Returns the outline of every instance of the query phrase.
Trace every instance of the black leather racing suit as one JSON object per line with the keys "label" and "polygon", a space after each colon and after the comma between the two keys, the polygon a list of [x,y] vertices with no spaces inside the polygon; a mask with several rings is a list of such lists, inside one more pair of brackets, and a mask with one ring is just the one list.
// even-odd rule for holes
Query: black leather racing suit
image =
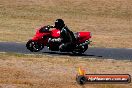
{"label": "black leather racing suit", "polygon": [[74,49],[74,43],[72,43],[76,40],[74,35],[72,31],[69,30],[67,26],[65,26],[61,29],[60,33],[60,37],[62,40],[61,41],[62,43],[59,48],[61,52],[62,50],[62,52],[65,51],[72,51],[70,50]]}

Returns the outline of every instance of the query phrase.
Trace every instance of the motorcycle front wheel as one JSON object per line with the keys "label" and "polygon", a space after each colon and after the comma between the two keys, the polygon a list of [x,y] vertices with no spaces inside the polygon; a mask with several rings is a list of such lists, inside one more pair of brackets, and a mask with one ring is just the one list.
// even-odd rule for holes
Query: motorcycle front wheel
{"label": "motorcycle front wheel", "polygon": [[39,43],[35,41],[29,40],[26,45],[27,49],[31,51],[32,52],[37,52],[43,49],[44,47],[44,45],[43,44],[39,44]]}

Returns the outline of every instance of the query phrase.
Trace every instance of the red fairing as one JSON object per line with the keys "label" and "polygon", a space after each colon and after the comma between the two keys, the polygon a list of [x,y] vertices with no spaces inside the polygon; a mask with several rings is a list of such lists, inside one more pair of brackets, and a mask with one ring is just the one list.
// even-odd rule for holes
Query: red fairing
{"label": "red fairing", "polygon": [[[37,41],[43,37],[43,36],[47,34],[45,33],[41,33],[40,34],[39,29],[37,29],[36,33],[32,39],[33,40]],[[48,34],[49,34],[49,33],[48,32]]]}
{"label": "red fairing", "polygon": [[78,36],[79,40],[78,38],[79,42],[80,43],[86,42],[85,41],[90,39],[91,37],[91,32],[78,32]]}
{"label": "red fairing", "polygon": [[[51,38],[59,38],[60,36],[60,30],[55,28],[48,31],[44,32],[43,33],[39,31],[41,28],[37,28],[39,29],[35,29],[37,30],[36,33],[32,39],[34,41],[38,41],[36,42],[41,43],[45,45],[48,43],[48,39]],[[77,35],[77,39],[76,43],[80,43],[78,44],[83,43],[85,42],[85,41],[90,39],[91,37],[91,32],[78,32]]]}
{"label": "red fairing", "polygon": [[60,30],[58,29],[53,29],[51,32],[51,36],[54,38],[59,38],[60,36]]}
{"label": "red fairing", "polygon": [[[52,38],[56,38],[60,37],[60,30],[56,29],[52,29],[51,31],[41,33],[39,32],[40,28],[37,28],[39,29],[35,29],[37,30],[36,33],[32,39],[34,41],[36,41],[45,45],[48,43],[48,37],[47,36],[51,37]],[[43,37],[46,37],[44,40]]]}

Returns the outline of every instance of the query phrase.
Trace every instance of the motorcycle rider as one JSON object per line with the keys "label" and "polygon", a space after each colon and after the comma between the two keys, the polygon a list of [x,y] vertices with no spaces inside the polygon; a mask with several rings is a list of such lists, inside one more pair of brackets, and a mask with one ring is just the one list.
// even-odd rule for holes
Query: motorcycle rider
{"label": "motorcycle rider", "polygon": [[59,50],[63,52],[66,51],[71,51],[74,47],[73,41],[74,42],[75,41],[75,37],[72,31],[70,30],[69,29],[65,24],[63,20],[61,19],[56,19],[54,28],[61,30],[60,31],[60,38],[54,39],[56,38],[50,39],[50,41],[55,42],[59,42],[63,43],[59,46]]}

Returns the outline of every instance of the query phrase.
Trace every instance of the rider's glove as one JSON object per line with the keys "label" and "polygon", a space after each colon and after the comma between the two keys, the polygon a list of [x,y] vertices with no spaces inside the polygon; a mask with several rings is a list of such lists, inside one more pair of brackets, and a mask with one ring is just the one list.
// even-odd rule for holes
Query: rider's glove
{"label": "rider's glove", "polygon": [[54,28],[54,26],[52,25],[47,25],[46,27],[50,29],[50,28]]}

